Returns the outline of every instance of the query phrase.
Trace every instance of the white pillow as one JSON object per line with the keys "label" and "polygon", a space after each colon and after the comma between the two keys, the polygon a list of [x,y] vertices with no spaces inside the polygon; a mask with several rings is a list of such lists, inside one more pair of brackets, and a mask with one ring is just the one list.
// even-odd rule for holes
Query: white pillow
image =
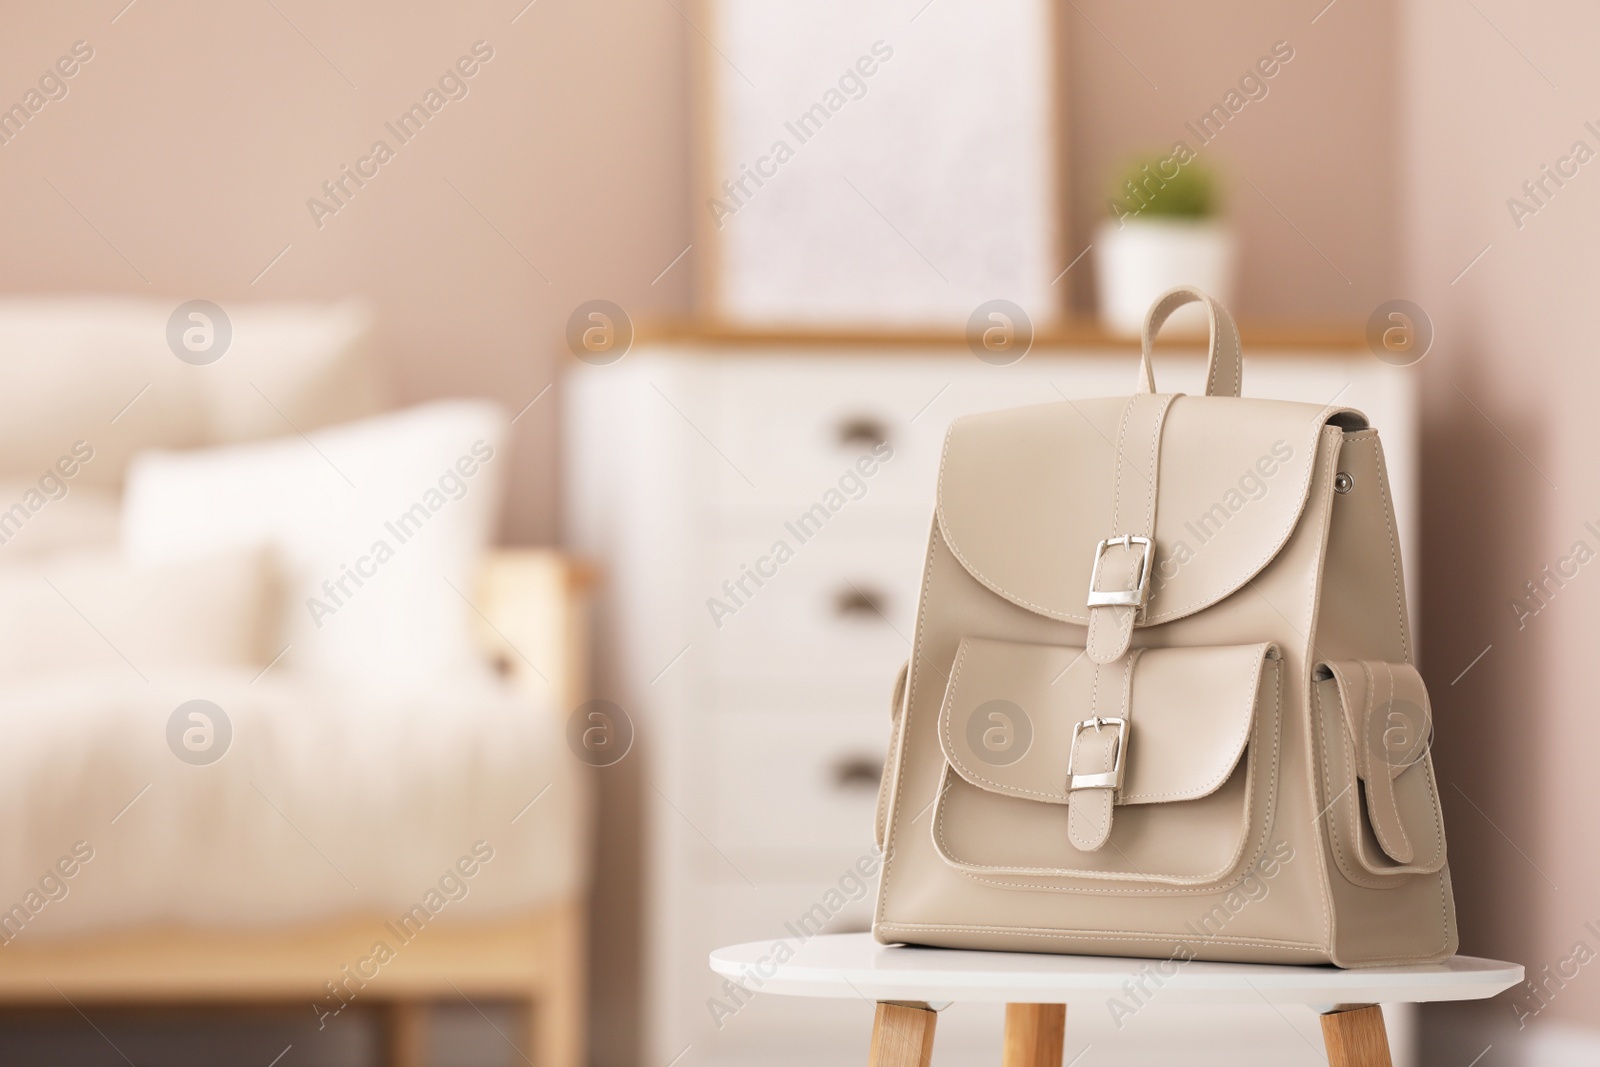
{"label": "white pillow", "polygon": [[80,440],[92,455],[75,477],[80,484],[117,485],[128,460],[141,447],[190,447],[205,442],[205,414],[195,371],[207,369],[185,365],[172,354],[165,340],[167,310],[151,300],[83,298],[0,300],[0,474],[9,479],[35,480],[70,454]]}
{"label": "white pillow", "polygon": [[231,338],[223,355],[210,365],[194,366],[176,357],[166,336],[177,300],[82,297],[0,299],[0,478],[36,480],[82,442],[94,453],[76,477],[81,484],[117,486],[132,455],[146,448],[183,448],[281,435],[292,426],[304,431],[370,415],[380,410],[377,381],[368,346],[373,316],[359,301],[324,304],[226,304]]}
{"label": "white pillow", "polygon": [[282,641],[288,644],[284,665],[332,681],[372,688],[401,688],[453,678],[486,668],[472,636],[470,603],[476,571],[498,515],[507,424],[502,408],[486,402],[455,401],[435,403],[297,437],[183,453],[144,453],[132,462],[125,492],[123,544],[133,559],[167,560],[228,545],[271,545],[285,576]]}
{"label": "white pillow", "polygon": [[231,319],[232,340],[224,355],[195,374],[205,413],[204,436],[208,444],[273,438],[291,430],[284,419],[303,432],[378,414],[386,406],[368,344],[374,320],[366,306],[353,300],[332,304],[231,304],[224,309]]}
{"label": "white pillow", "polygon": [[62,553],[34,564],[0,567],[0,680],[30,679],[59,672],[80,672],[106,668],[151,680],[168,667],[264,665],[265,625],[273,609],[269,564],[262,550],[229,550],[161,564],[137,564],[112,551]]}

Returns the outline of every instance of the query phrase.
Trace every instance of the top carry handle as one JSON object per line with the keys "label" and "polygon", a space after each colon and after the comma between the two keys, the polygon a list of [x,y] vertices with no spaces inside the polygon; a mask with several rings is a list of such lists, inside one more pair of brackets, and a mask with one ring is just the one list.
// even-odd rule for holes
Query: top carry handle
{"label": "top carry handle", "polygon": [[1201,302],[1206,307],[1209,323],[1209,346],[1205,395],[1237,397],[1241,395],[1242,371],[1238,329],[1229,312],[1216,300],[1198,289],[1186,286],[1174,288],[1161,295],[1151,307],[1144,321],[1141,338],[1141,359],[1137,392],[1155,393],[1151,356],[1155,337],[1172,312],[1188,303]]}

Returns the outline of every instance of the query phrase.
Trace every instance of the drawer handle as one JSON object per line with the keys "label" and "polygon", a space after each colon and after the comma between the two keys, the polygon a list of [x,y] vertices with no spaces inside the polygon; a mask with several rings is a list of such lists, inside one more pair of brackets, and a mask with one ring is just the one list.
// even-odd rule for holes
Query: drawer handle
{"label": "drawer handle", "polygon": [[888,429],[882,421],[866,416],[857,416],[844,419],[838,426],[838,441],[841,446],[856,446],[870,450],[888,441],[889,433]]}
{"label": "drawer handle", "polygon": [[839,616],[848,618],[865,617],[886,618],[885,604],[887,599],[883,593],[869,588],[863,588],[851,583],[849,588],[839,591],[835,598],[835,610]]}
{"label": "drawer handle", "polygon": [[832,766],[832,775],[835,787],[841,790],[864,789],[876,790],[880,783],[882,768],[882,761],[863,755],[840,757]]}

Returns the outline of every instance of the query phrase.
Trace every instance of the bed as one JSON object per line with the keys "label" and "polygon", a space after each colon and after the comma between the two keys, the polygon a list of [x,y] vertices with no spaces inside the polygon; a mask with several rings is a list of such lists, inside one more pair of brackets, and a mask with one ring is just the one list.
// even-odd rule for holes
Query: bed
{"label": "bed", "polygon": [[[21,725],[8,749],[0,807],[0,868],[55,873],[45,905],[25,923],[0,927],[0,1005],[8,1006],[304,1005],[307,1012],[337,1016],[347,1004],[385,1011],[387,1062],[398,1067],[422,1063],[428,1003],[445,1000],[514,1000],[529,1006],[527,1032],[513,1041],[540,1067],[578,1067],[583,1062],[584,946],[588,780],[566,746],[563,708],[576,708],[583,694],[586,570],[548,550],[498,550],[486,560],[474,599],[481,614],[479,636],[504,685],[466,694],[427,694],[409,707],[329,710],[336,697],[248,676],[192,679],[229,703],[241,739],[273,723],[273,733],[248,757],[242,746],[203,775],[161,752],[140,753],[153,731],[138,729],[142,708],[165,716],[173,695],[108,675],[0,692],[6,716]],[[373,714],[386,716],[385,745],[351,724]],[[434,913],[428,911],[430,889],[445,901]],[[374,959],[377,943],[387,943],[393,956]]]}

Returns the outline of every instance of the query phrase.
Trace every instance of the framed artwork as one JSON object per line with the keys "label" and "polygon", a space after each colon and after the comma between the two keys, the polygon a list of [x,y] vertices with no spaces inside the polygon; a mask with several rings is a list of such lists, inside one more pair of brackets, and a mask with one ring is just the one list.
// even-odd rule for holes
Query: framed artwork
{"label": "framed artwork", "polygon": [[1049,0],[806,0],[704,0],[691,17],[698,40],[697,226],[705,310],[714,321],[769,327],[892,327],[965,324],[979,305],[999,298],[1019,304],[1036,323],[1058,317],[1058,239],[1062,230],[1057,115],[1064,112],[1056,66],[1056,22]]}

